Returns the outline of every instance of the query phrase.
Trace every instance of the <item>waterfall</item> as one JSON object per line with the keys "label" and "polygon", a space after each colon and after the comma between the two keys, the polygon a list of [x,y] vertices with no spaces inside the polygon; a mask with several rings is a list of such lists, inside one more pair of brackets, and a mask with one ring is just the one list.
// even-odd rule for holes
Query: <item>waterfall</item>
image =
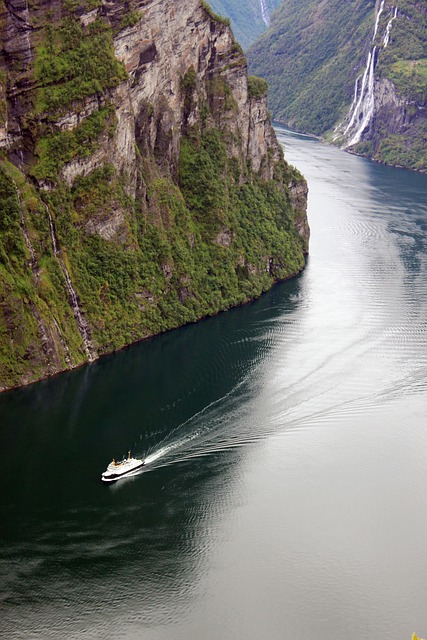
{"label": "waterfall", "polygon": [[344,132],[344,136],[350,131],[354,124],[356,120],[356,118],[359,119],[362,105],[363,99],[365,92],[369,70],[371,66],[372,52],[370,51],[368,55],[367,61],[361,84],[360,96],[357,102],[353,101],[354,109],[349,111],[350,117],[349,123]]}
{"label": "waterfall", "polygon": [[21,205],[19,190],[15,183],[15,188],[19,207],[20,213],[20,224],[21,228],[24,238],[25,243],[30,255],[30,266],[34,277],[36,283],[39,277],[39,271],[35,252],[29,237],[26,225],[23,209]]}
{"label": "waterfall", "polygon": [[[358,83],[358,78],[355,85],[355,96],[349,112],[350,116],[349,123],[344,131],[344,135],[351,131],[355,123],[359,123],[356,132],[348,146],[355,144],[360,141],[361,136],[368,123],[373,114],[374,104],[374,96],[373,92],[376,45],[369,53],[363,76],[359,98],[356,102]],[[377,34],[380,16],[384,9],[385,0],[382,0],[376,18],[372,42],[374,42]]]}
{"label": "waterfall", "polygon": [[356,79],[354,89],[354,95],[352,103],[350,107],[350,111],[351,113],[354,107],[357,102],[358,90],[359,81],[362,76],[360,74]]}
{"label": "waterfall", "polygon": [[48,215],[49,224],[52,243],[53,252],[55,257],[57,257],[58,253],[58,246],[52,218],[50,214],[50,212],[47,206],[48,205],[45,205]]}
{"label": "waterfall", "polygon": [[25,34],[26,50],[26,64],[27,66],[33,57],[30,39],[30,32],[32,29],[30,15],[29,11],[28,0],[25,0],[25,5],[24,9],[22,13],[22,17],[17,14],[16,17],[19,17],[21,29],[23,28]]}
{"label": "waterfall", "polygon": [[[351,118],[350,122],[346,129],[345,128],[344,134],[346,133],[354,121],[355,113],[355,108],[358,98],[359,82],[362,76],[360,74],[356,79],[354,89],[354,93],[353,100],[349,109],[348,114],[351,114],[350,118]],[[339,123],[334,129],[333,142],[340,138],[343,134],[340,131],[343,123]]]}
{"label": "waterfall", "polygon": [[80,308],[77,294],[73,286],[69,272],[65,263],[60,256],[60,251],[56,235],[54,224],[48,207],[45,203],[45,207],[48,215],[53,252],[58,261],[64,276],[68,293],[69,301],[73,311],[81,335],[88,360],[91,362],[95,359],[96,353],[90,335],[90,330],[86,320]]}
{"label": "waterfall", "polygon": [[[20,213],[20,224],[26,246],[30,254],[30,267],[32,271],[35,285],[39,283],[40,270],[38,265],[36,253],[29,237],[25,219],[23,207],[21,206],[20,191],[15,183],[15,187]],[[41,338],[42,346],[44,352],[48,360],[48,368],[51,373],[56,372],[51,361],[51,341],[40,313],[33,301],[30,301],[30,307],[37,322],[39,334]],[[53,320],[58,330],[65,355],[67,365],[71,368],[71,362],[68,348],[65,342],[55,319]]]}
{"label": "waterfall", "polygon": [[[347,139],[344,148],[352,147],[360,142],[364,133],[368,128],[374,116],[375,110],[375,93],[374,89],[375,81],[375,69],[378,56],[378,45],[374,44],[378,33],[380,17],[384,10],[385,0],[382,0],[376,17],[375,22],[372,40],[372,47],[368,54],[366,63],[361,82],[360,81],[360,75],[356,80],[353,100],[348,112],[346,119],[337,127],[337,131],[342,131],[341,136]],[[386,26],[382,44],[382,48],[386,48],[389,43],[391,30],[393,21],[397,18],[398,10],[394,8],[393,13]],[[338,139],[341,134],[337,133],[334,139]]]}
{"label": "waterfall", "polygon": [[89,334],[89,329],[86,321],[82,314],[80,309],[76,292],[74,288],[67,268],[62,260],[60,262],[66,281],[67,287],[69,294],[72,308],[78,324],[80,332],[82,336],[87,357],[91,363],[94,359],[93,348]]}
{"label": "waterfall", "polygon": [[65,355],[65,359],[66,363],[69,368],[72,368],[72,364],[69,350],[62,332],[60,326],[55,317],[53,317],[53,321],[57,330],[62,347]]}
{"label": "waterfall", "polygon": [[382,12],[383,12],[385,0],[382,0],[381,3],[376,19],[374,30],[374,33],[372,41],[374,42],[377,33],[379,22],[379,20]]}
{"label": "waterfall", "polygon": [[360,123],[354,135],[349,144],[350,147],[356,144],[360,141],[362,134],[369,124],[373,116],[375,104],[374,91],[374,74],[376,59],[376,47],[374,46],[371,57],[369,69],[368,81],[367,81],[365,94],[361,96],[362,100],[360,111],[359,120]]}
{"label": "waterfall", "polygon": [[259,0],[260,7],[261,13],[262,18],[267,27],[269,26],[269,18],[268,11],[266,3],[266,0]]}
{"label": "waterfall", "polygon": [[390,34],[392,26],[393,21],[397,18],[398,11],[397,7],[395,7],[394,12],[392,16],[387,25],[383,43],[383,48],[385,48],[388,46],[390,38]]}

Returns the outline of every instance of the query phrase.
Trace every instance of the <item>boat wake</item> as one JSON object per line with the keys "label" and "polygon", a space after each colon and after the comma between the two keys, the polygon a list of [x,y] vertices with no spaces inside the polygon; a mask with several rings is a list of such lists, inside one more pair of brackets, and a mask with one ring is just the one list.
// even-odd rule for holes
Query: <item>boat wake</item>
{"label": "boat wake", "polygon": [[237,422],[237,410],[241,418],[241,403],[242,396],[248,393],[248,378],[242,380],[228,393],[212,402],[176,427],[153,449],[149,450],[146,455],[137,454],[136,458],[144,461],[144,466],[131,473],[132,477],[170,465],[184,462],[190,459],[201,457],[242,445],[241,437],[233,437],[231,432],[230,423]]}

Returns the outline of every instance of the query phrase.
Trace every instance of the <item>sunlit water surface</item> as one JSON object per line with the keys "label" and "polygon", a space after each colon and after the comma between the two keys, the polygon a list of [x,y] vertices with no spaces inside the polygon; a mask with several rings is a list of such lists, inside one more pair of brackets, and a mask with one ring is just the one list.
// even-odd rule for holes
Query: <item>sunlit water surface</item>
{"label": "sunlit water surface", "polygon": [[[427,176],[381,166],[278,129],[288,159],[304,173],[310,184],[309,213],[312,235],[308,267],[298,278],[278,286],[254,303],[143,343],[77,371],[0,396],[0,443],[2,476],[0,542],[0,637],[9,638],[244,640],[409,639],[413,631],[427,636],[427,266]],[[142,474],[107,487],[99,477],[113,455],[118,458],[129,450],[149,460]]]}

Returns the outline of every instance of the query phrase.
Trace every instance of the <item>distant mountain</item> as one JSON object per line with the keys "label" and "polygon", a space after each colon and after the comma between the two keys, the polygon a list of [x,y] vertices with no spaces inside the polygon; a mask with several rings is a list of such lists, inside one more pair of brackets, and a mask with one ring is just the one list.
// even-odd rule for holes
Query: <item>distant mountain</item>
{"label": "distant mountain", "polygon": [[343,147],[383,162],[425,171],[427,167],[427,0],[330,0],[324,3],[313,0],[284,0],[272,18],[270,27],[249,50],[248,56],[251,72],[266,79],[270,84],[269,108],[274,118],[303,131],[327,137]]}
{"label": "distant mountain", "polygon": [[263,33],[269,24],[271,15],[275,9],[279,6],[282,0],[210,0],[209,3],[216,12],[221,15],[230,18],[233,31],[237,40],[245,50]]}

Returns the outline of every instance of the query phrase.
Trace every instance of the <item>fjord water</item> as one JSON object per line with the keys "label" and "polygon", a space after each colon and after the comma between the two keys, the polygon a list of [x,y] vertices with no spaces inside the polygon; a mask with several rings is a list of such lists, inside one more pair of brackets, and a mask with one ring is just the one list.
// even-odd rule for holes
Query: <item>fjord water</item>
{"label": "fjord water", "polygon": [[[0,396],[1,504],[0,553],[0,638],[240,639],[364,640],[379,637],[395,640],[427,634],[427,176],[377,165],[278,128],[288,159],[302,170],[310,184],[311,253],[306,270],[298,277],[276,287],[254,303],[145,342],[79,370]],[[99,478],[112,456],[119,457],[130,448],[134,455],[149,457],[142,474],[107,487]]]}

